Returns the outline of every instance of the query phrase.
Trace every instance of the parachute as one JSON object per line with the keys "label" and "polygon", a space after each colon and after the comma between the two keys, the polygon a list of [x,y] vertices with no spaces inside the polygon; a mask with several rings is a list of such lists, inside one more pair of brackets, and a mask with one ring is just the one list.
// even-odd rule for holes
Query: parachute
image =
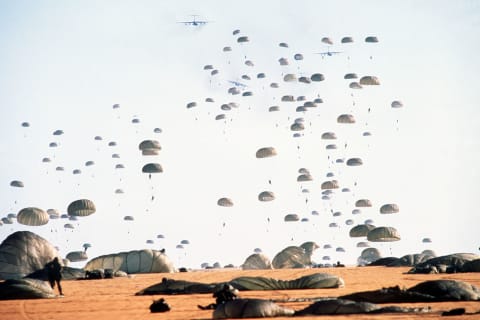
{"label": "parachute", "polygon": [[395,101],[392,102],[391,105],[392,108],[399,108],[403,107],[403,103],[400,101],[395,100]]}
{"label": "parachute", "polygon": [[342,45],[343,44],[348,43],[353,43],[354,41],[352,37],[348,36],[345,37],[344,36],[341,40]]}
{"label": "parachute", "polygon": [[10,182],[10,186],[15,187],[23,188],[24,187],[24,183],[22,181],[14,180]]}
{"label": "parachute", "polygon": [[249,41],[249,40],[248,36],[242,36],[238,38],[237,37],[237,42],[240,43],[250,42]]}
{"label": "parachute", "polygon": [[264,254],[260,252],[256,252],[248,257],[245,261],[241,266],[243,270],[254,270],[273,269],[272,264],[269,258]]}
{"label": "parachute", "polygon": [[256,158],[264,158],[271,157],[277,155],[275,148],[271,147],[264,147],[259,149],[258,149],[256,153]]}
{"label": "parachute", "polygon": [[114,272],[120,270],[130,274],[141,273],[171,273],[175,271],[173,264],[169,258],[166,255],[159,251],[155,250],[143,249],[145,250],[137,250],[100,256],[89,261],[83,269],[89,271],[97,269],[113,269]]}
{"label": "parachute", "polygon": [[375,227],[374,225],[368,224],[359,224],[350,229],[349,234],[350,237],[366,237],[370,231],[374,229]]}
{"label": "parachute", "polygon": [[275,200],[275,196],[273,192],[269,191],[262,191],[258,196],[258,200],[263,202]]}
{"label": "parachute", "polygon": [[284,221],[287,222],[295,222],[300,220],[300,219],[298,215],[299,214],[287,214],[286,216],[285,214]]}
{"label": "parachute", "polygon": [[324,190],[328,190],[335,189],[339,188],[339,185],[337,180],[327,180],[329,181],[324,181],[321,185],[321,189]]}
{"label": "parachute", "polygon": [[356,122],[354,116],[350,114],[341,114],[341,115],[337,117],[337,122],[339,123],[352,124]]}
{"label": "parachute", "polygon": [[312,74],[310,78],[312,82],[313,81],[318,82],[322,81],[326,80],[325,79],[324,75],[319,73],[314,73],[316,74]]}
{"label": "parachute", "polygon": [[365,76],[360,79],[360,85],[380,85],[380,82],[378,78],[374,76]]}
{"label": "parachute", "polygon": [[357,79],[358,77],[356,73],[348,73],[344,75],[344,79]]}
{"label": "parachute", "polygon": [[399,234],[397,230],[395,228],[391,227],[378,227],[376,228],[371,230],[367,235],[367,237],[368,241],[377,242],[387,242],[398,241],[401,239]]}
{"label": "parachute", "polygon": [[219,206],[228,207],[232,207],[233,205],[233,201],[231,199],[227,198],[220,198],[217,202],[217,203]]}
{"label": "parachute", "polygon": [[371,207],[372,205],[371,201],[367,199],[360,199],[356,201],[355,204],[356,207]]}
{"label": "parachute", "polygon": [[276,255],[272,261],[272,264],[275,269],[290,268],[304,268],[312,264],[311,259],[311,254],[307,253],[305,249],[301,247],[291,246],[284,249]]}
{"label": "parachute", "polygon": [[349,88],[354,89],[360,89],[364,88],[359,84],[361,83],[356,82],[352,82],[349,84]]}
{"label": "parachute", "polygon": [[298,61],[299,60],[303,60],[303,55],[299,53],[298,53],[294,55],[294,59]]}
{"label": "parachute", "polygon": [[346,164],[348,165],[346,166],[359,166],[363,164],[363,162],[361,158],[350,158],[351,159],[348,159]]}
{"label": "parachute", "polygon": [[321,135],[321,139],[330,140],[337,139],[337,137],[335,133],[333,132],[326,132]]}
{"label": "parachute", "polygon": [[139,145],[139,150],[143,151],[142,152],[142,155],[158,155],[158,154],[161,149],[160,143],[156,140],[143,140]]}
{"label": "parachute", "polygon": [[29,207],[23,209],[18,212],[17,219],[18,223],[29,226],[39,226],[47,224],[49,220],[49,216],[47,212],[46,212],[41,209],[33,207]]}
{"label": "parachute", "polygon": [[34,233],[27,231],[18,231],[11,234],[0,244],[0,279],[20,279],[35,271],[43,269],[46,263],[50,261],[57,256],[57,249],[45,239]]}
{"label": "parachute", "polygon": [[73,252],[69,252],[66,256],[66,260],[67,259],[72,262],[77,262],[84,261],[88,260],[88,257],[85,251],[71,251]]}
{"label": "parachute", "polygon": [[297,182],[303,182],[312,181],[313,179],[313,177],[308,173],[304,173],[306,174],[302,174],[297,177]]}
{"label": "parachute", "polygon": [[399,206],[396,204],[383,204],[380,209],[380,213],[385,214],[398,213],[399,211]]}
{"label": "parachute", "polygon": [[287,82],[292,82],[297,81],[297,76],[296,78],[295,74],[286,74],[283,78],[284,81]]}
{"label": "parachute", "polygon": [[331,38],[327,37],[323,37],[321,40],[321,42],[322,42],[329,45],[333,45],[333,40]]}
{"label": "parachute", "polygon": [[94,213],[95,213],[96,209],[94,204],[91,200],[85,199],[80,199],[70,203],[67,209],[68,215],[71,216],[88,216]]}
{"label": "parachute", "polygon": [[375,36],[369,36],[365,38],[365,42],[368,43],[375,43],[379,42],[377,37]]}
{"label": "parachute", "polygon": [[186,106],[188,109],[194,107],[198,106],[197,105],[197,103],[195,102],[191,102],[186,105]]}
{"label": "parachute", "polygon": [[148,174],[155,173],[159,173],[163,172],[163,169],[161,165],[157,163],[147,163],[149,164],[145,164],[142,168],[142,172],[145,173],[150,173]]}

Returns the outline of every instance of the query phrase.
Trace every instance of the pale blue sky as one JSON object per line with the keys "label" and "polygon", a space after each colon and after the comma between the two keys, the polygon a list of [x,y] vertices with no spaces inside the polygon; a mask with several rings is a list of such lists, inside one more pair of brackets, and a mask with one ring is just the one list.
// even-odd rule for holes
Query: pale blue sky
{"label": "pale blue sky", "polygon": [[[479,69],[480,5],[473,1],[250,1],[235,2],[215,1],[182,1],[173,3],[161,1],[0,1],[0,127],[2,168],[0,172],[0,217],[29,206],[65,211],[70,201],[87,197],[97,203],[97,213],[76,223],[74,232],[63,229],[64,220],[56,220],[43,227],[29,227],[17,224],[0,226],[0,240],[17,230],[33,230],[61,248],[61,255],[80,248],[85,241],[91,243],[90,256],[133,249],[165,247],[175,263],[197,267],[203,262],[239,265],[258,246],[271,258],[284,247],[310,240],[347,249],[345,255],[321,249],[315,257],[318,262],[324,254],[354,264],[361,250],[355,247],[357,241],[348,237],[347,218],[359,223],[370,218],[378,225],[396,226],[403,239],[396,243],[378,245],[384,255],[414,253],[429,248],[440,254],[455,252],[478,252],[476,201],[479,195],[480,123],[477,77]],[[294,112],[296,106],[278,102],[282,94],[306,95],[310,100],[319,95],[326,103],[304,114]],[[257,72],[266,72],[265,84],[255,78],[248,83],[254,97],[227,95],[228,80],[238,80],[247,72],[253,79]],[[348,72],[379,76],[381,86],[353,92],[342,76]],[[332,171],[343,186],[352,188],[354,194],[335,193],[331,201],[321,201],[320,185]],[[319,71],[327,77],[324,82],[308,85],[283,83],[281,74],[290,72],[306,76]],[[142,157],[137,145],[146,138],[158,139],[163,149],[158,157]],[[364,158],[365,166],[353,168],[329,163],[328,154],[332,159],[356,156]],[[304,138],[294,139],[288,128],[296,117],[305,117],[307,125]],[[149,180],[140,169],[149,160],[162,163],[165,171]],[[336,131],[339,150],[329,153],[320,137],[324,131]],[[213,120],[223,103],[238,102],[241,106],[229,113],[227,123]],[[350,213],[357,198],[370,198],[375,206],[354,217]],[[280,152],[276,158],[255,160],[255,150],[271,144]],[[323,58],[313,53],[328,49],[320,40],[326,36],[335,40],[331,50],[343,51],[341,55]],[[336,116],[351,111],[359,122],[350,128],[335,123]],[[302,186],[296,182],[298,168],[308,168],[316,180]],[[380,205],[392,202],[400,205],[400,214],[385,216],[378,214]],[[212,22],[200,28],[176,23],[190,19],[193,14]],[[310,222],[286,224],[282,218],[290,212],[309,218]],[[269,189],[278,196],[271,204],[257,201],[258,192]],[[232,208],[217,207],[216,200],[223,196],[232,198],[235,204]],[[238,28],[251,42],[240,46],[231,32]],[[212,78],[202,66],[210,63],[221,72]],[[364,44],[363,39],[371,34],[380,38],[377,44]],[[191,241],[184,251],[174,248],[183,238]],[[10,180],[23,180],[24,189],[9,187]],[[343,36],[353,36],[356,42],[348,45],[339,44]],[[404,109],[389,108],[392,100],[403,100]],[[276,114],[266,112],[271,105],[280,105],[282,111]],[[292,65],[280,67],[278,58],[287,57]],[[281,84],[277,92],[267,86],[272,80]],[[358,136],[363,130],[373,131],[370,139]],[[420,241],[427,236],[434,242],[426,248]],[[302,52],[304,60],[296,63],[292,55]],[[124,215],[135,215],[135,222],[123,222]],[[332,220],[342,225],[337,230],[327,227]],[[184,106],[194,100],[200,105],[190,110]],[[256,64],[253,68],[244,65],[245,56]],[[51,134],[59,128],[66,133],[59,137]],[[343,212],[339,218],[333,218],[330,210]],[[205,97],[215,98],[215,104],[204,103]],[[232,53],[221,52],[224,46],[232,46]],[[123,163],[126,169],[114,170],[116,163]],[[280,41],[290,44],[288,49],[277,46]],[[48,143],[56,141],[60,147],[50,149]],[[117,141],[118,147],[107,147],[108,141]],[[96,165],[86,168],[84,162],[94,160]],[[65,166],[65,173],[55,171],[55,166]],[[72,175],[72,169],[82,169],[82,175]],[[54,162],[43,164],[42,157],[50,157]],[[21,122],[29,121],[31,128],[21,128]],[[120,153],[121,159],[111,159],[111,153]],[[163,129],[161,134],[152,133],[155,126]],[[137,125],[130,123],[134,116],[141,120]],[[92,138],[98,134],[104,138],[100,143]],[[301,187],[310,189],[310,194],[301,193]],[[156,241],[153,246],[145,243],[148,238]],[[320,216],[311,216],[312,209],[320,212]],[[126,194],[113,193],[120,187]],[[165,240],[155,238],[164,233]]]}

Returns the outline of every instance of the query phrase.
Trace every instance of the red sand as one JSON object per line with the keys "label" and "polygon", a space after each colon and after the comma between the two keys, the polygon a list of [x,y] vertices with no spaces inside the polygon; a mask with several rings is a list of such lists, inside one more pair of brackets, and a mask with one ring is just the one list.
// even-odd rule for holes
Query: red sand
{"label": "red sand", "polygon": [[[345,287],[336,289],[262,291],[240,291],[240,297],[252,297],[268,299],[280,299],[310,297],[331,297],[364,290],[372,290],[395,285],[410,287],[425,280],[442,279],[462,280],[480,287],[480,273],[471,273],[428,275],[404,274],[410,268],[362,267],[349,267],[345,268],[258,270],[245,271],[232,269],[197,271],[185,273],[165,274],[140,274],[127,278],[81,281],[63,281],[62,285],[66,296],[62,298],[52,299],[22,300],[0,301],[0,320],[35,319],[115,320],[152,319],[212,319],[212,310],[198,310],[197,305],[207,305],[215,301],[210,294],[180,295],[134,296],[137,291],[161,281],[162,277],[202,282],[222,282],[242,275],[255,276],[263,276],[286,280],[294,279],[307,274],[322,272],[338,275],[345,280]],[[393,319],[435,319],[440,317],[440,311],[463,307],[469,312],[480,311],[480,302],[443,302],[434,303],[398,304],[406,306],[430,306],[435,313],[423,314],[391,314],[369,315],[331,316],[301,317],[301,319]],[[149,309],[152,299],[165,298],[172,310],[166,313],[150,313]],[[306,307],[311,302],[291,303],[282,304],[296,310]],[[480,319],[480,314],[474,315],[448,317],[448,319]],[[275,319],[288,319],[283,317]]]}

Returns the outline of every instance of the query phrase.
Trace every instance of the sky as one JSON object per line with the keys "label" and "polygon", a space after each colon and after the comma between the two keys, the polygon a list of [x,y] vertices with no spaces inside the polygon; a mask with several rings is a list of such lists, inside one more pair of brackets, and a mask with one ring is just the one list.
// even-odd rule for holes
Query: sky
{"label": "sky", "polygon": [[[221,1],[100,1],[0,1],[0,132],[2,165],[0,171],[0,217],[28,208],[56,209],[65,214],[71,201],[88,198],[96,204],[96,213],[78,220],[56,219],[43,226],[27,226],[17,223],[0,226],[0,241],[19,229],[35,232],[59,248],[60,256],[81,249],[84,243],[90,243],[89,257],[130,250],[164,248],[177,266],[199,267],[203,262],[239,265],[258,247],[271,259],[285,247],[313,240],[320,246],[312,258],[317,262],[338,261],[354,265],[363,248],[355,247],[359,239],[349,237],[348,218],[357,225],[370,218],[376,226],[394,226],[402,237],[398,242],[370,243],[386,256],[398,256],[430,249],[439,254],[479,251],[477,200],[479,195],[480,126],[477,53],[480,48],[480,4],[475,1],[254,1],[229,2]],[[343,76],[351,72],[379,77],[380,85],[351,90]],[[295,111],[300,102],[280,102],[282,95],[305,96],[307,100],[322,98],[324,102],[306,112]],[[284,82],[282,77],[289,73],[304,77],[321,72],[326,80],[309,84]],[[341,185],[328,200],[322,199],[321,184],[331,172]],[[158,156],[143,156],[137,146],[145,139],[156,139],[162,148]],[[227,92],[233,85],[230,81],[242,81],[253,96],[232,95]],[[164,172],[150,176],[141,172],[144,163],[161,163]],[[279,153],[274,158],[256,159],[256,149],[271,146]],[[355,216],[351,213],[358,199],[370,199],[373,205]],[[298,118],[303,118],[306,127],[296,139],[289,127]],[[397,203],[401,211],[387,216],[378,212],[385,203]],[[315,180],[303,184],[296,181],[300,168],[307,168]],[[364,165],[352,168],[334,160],[361,157]],[[344,112],[355,115],[356,124],[338,124],[336,118]],[[276,200],[261,203],[257,195],[264,190],[274,191]],[[217,206],[218,198],[231,197],[234,207]],[[284,216],[293,213],[309,221],[284,222]],[[337,141],[321,140],[322,132],[336,132]],[[179,23],[194,19],[209,21],[200,27]],[[219,106],[235,101],[239,107],[225,112]],[[10,187],[12,180],[24,181],[25,188]],[[365,43],[366,36],[377,36],[379,43]],[[317,53],[331,50],[340,54],[323,57]],[[354,37],[352,44],[341,44],[343,36]],[[205,66],[210,64],[220,73],[212,76]],[[403,108],[391,108],[391,101],[402,101]],[[248,43],[237,43],[238,36],[248,36]],[[268,112],[269,106],[280,106],[280,112]],[[288,66],[278,64],[281,57],[288,58]],[[333,40],[333,46],[321,41],[325,36]],[[330,142],[338,145],[336,150],[325,149]],[[226,120],[214,120],[217,114],[226,114]],[[304,60],[294,60],[295,53],[302,53]],[[74,229],[64,229],[64,223],[73,223]],[[277,82],[281,88],[271,89],[270,82]],[[255,78],[260,71],[266,74],[266,79]],[[123,221],[126,215],[134,216],[135,221]],[[196,108],[186,108],[189,102],[197,102]],[[64,135],[53,135],[54,130],[63,130]],[[369,138],[361,134],[366,131],[373,133]],[[176,248],[185,239],[189,244]],[[346,186],[352,192],[340,192]],[[222,51],[228,45],[232,52]],[[41,162],[47,156],[51,163]],[[339,227],[328,227],[334,221]]]}

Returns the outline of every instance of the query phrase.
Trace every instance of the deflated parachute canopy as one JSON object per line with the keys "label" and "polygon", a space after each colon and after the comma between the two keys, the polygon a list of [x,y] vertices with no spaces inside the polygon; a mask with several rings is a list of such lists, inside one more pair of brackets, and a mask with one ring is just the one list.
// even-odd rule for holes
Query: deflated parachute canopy
{"label": "deflated parachute canopy", "polygon": [[112,268],[114,272],[120,270],[130,274],[141,273],[171,273],[175,271],[173,264],[167,256],[159,251],[145,249],[106,255],[97,257],[89,261],[83,269],[91,271],[89,270]]}
{"label": "deflated parachute canopy", "polygon": [[69,252],[66,256],[67,259],[72,262],[77,262],[89,260],[86,252],[84,251],[71,251],[73,252]]}
{"label": "deflated parachute canopy", "polygon": [[255,249],[255,253],[249,256],[241,266],[243,270],[255,270],[262,269],[260,270],[267,269],[273,269],[272,264],[270,260],[265,254],[261,253],[261,251],[259,248],[255,248],[260,250],[258,253]]}
{"label": "deflated parachute canopy", "polygon": [[18,223],[25,225],[32,226],[39,226],[47,224],[49,220],[49,216],[47,212],[46,212],[41,209],[33,207],[29,207],[27,208],[21,209],[17,215],[17,219]]}
{"label": "deflated parachute canopy", "polygon": [[275,269],[290,268],[303,268],[307,267],[311,265],[311,256],[304,248],[295,246],[291,246],[284,249],[275,256],[272,261],[272,264]]}
{"label": "deflated parachute canopy", "polygon": [[35,271],[43,269],[46,263],[50,261],[57,256],[57,249],[45,239],[29,231],[18,231],[9,235],[0,245],[0,279],[19,279]]}

